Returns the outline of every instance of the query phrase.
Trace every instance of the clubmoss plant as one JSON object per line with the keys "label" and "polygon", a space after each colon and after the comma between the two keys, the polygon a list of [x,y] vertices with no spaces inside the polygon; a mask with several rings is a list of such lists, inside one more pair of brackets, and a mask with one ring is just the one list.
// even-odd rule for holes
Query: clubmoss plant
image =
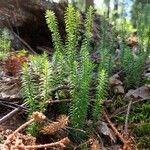
{"label": "clubmoss plant", "polygon": [[[51,11],[47,11],[46,14],[47,22],[48,26],[52,33],[52,37],[54,42],[55,53],[57,53],[53,55],[57,57],[60,57],[61,55],[61,59],[57,59],[57,64],[59,63],[61,64],[60,68],[66,67],[62,70],[62,74],[66,74],[66,76],[63,76],[64,77],[68,79],[69,83],[73,88],[72,93],[72,105],[70,110],[71,122],[72,126],[78,128],[82,128],[84,124],[85,120],[87,116],[87,111],[89,98],[88,98],[90,82],[91,80],[91,75],[93,67],[92,63],[91,62],[89,52],[91,36],[92,36],[92,28],[93,14],[93,10],[94,9],[90,8],[89,9],[85,23],[85,38],[82,45],[80,53],[79,51],[78,53],[77,48],[80,36],[79,35],[80,21],[80,17],[79,13],[75,11],[73,7],[69,5],[66,11],[65,16],[66,31],[67,35],[66,41],[64,46],[61,42],[58,30],[57,22],[53,12]],[[59,81],[57,77],[57,81],[60,83],[62,79],[62,77],[60,81]],[[62,47],[65,47],[64,48],[62,52]],[[58,47],[56,46],[57,44],[58,42]],[[55,61],[55,57],[53,58]],[[55,55],[58,54],[57,56]]]}
{"label": "clubmoss plant", "polygon": [[[45,110],[47,106],[48,101],[50,97],[49,92],[51,87],[50,84],[51,72],[50,63],[48,59],[48,57],[46,53],[42,54],[44,55],[38,56],[30,56],[30,60],[31,60],[30,64],[27,63],[23,65],[22,81],[23,88],[24,100],[29,109],[29,117],[31,117],[32,113],[36,111],[45,112]],[[29,134],[37,136],[41,125],[39,123],[35,123],[27,129],[29,130],[27,131]]]}
{"label": "clubmoss plant", "polygon": [[74,78],[73,81],[74,87],[72,101],[72,105],[70,115],[71,113],[71,122],[73,127],[78,128],[83,128],[85,124],[86,116],[87,118],[87,113],[89,102],[89,92],[90,84],[92,77],[93,65],[91,61],[89,52],[90,48],[90,42],[92,35],[92,29],[93,15],[93,11],[92,7],[90,7],[87,13],[87,16],[85,22],[85,39],[84,39],[80,53],[80,65],[78,70],[77,68],[77,74]]}
{"label": "clubmoss plant", "polygon": [[94,104],[93,111],[93,120],[95,124],[98,120],[99,120],[101,116],[102,106],[103,103],[106,98],[106,94],[108,82],[107,73],[104,68],[102,69],[101,69],[99,73],[98,84],[98,88],[96,96],[96,100]]}

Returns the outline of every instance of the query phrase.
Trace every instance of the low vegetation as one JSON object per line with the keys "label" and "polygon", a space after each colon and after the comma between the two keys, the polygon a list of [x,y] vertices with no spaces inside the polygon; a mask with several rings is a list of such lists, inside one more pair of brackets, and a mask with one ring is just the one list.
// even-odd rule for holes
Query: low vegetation
{"label": "low vegetation", "polygon": [[[136,90],[149,84],[149,80],[144,76],[150,51],[150,42],[149,29],[147,17],[148,6],[143,9],[142,10],[140,5],[137,10],[137,18],[136,27],[133,27],[131,23],[127,22],[123,15],[121,17],[120,22],[113,20],[116,26],[111,28],[113,31],[109,32],[110,29],[110,24],[108,18],[104,16],[101,26],[101,38],[95,47],[96,51],[100,56],[100,61],[98,64],[94,63],[91,57],[92,53],[92,48],[91,43],[93,35],[93,21],[95,16],[94,9],[90,6],[87,12],[84,20],[81,15],[72,5],[68,5],[64,17],[65,22],[66,42],[62,39],[59,31],[57,19],[53,11],[47,9],[45,16],[47,25],[52,35],[52,39],[54,48],[54,53],[50,62],[49,55],[45,52],[40,55],[28,55],[24,50],[14,53],[10,53],[11,46],[11,42],[4,33],[0,34],[0,60],[3,60],[3,67],[8,75],[15,76],[20,76],[22,88],[21,91],[23,96],[24,102],[28,109],[28,119],[32,121],[34,112],[47,113],[49,105],[58,101],[57,113],[62,111],[65,115],[56,121],[49,124],[45,127],[46,122],[41,122],[33,121],[25,132],[31,136],[38,137],[41,133],[46,134],[50,134],[65,128],[73,129],[70,138],[76,142],[86,140],[89,136],[95,139],[98,139],[97,130],[99,123],[103,124],[102,120],[106,120],[110,127],[124,146],[124,150],[129,147],[132,149],[136,145],[140,148],[149,148],[149,134],[150,104],[144,99],[150,99],[147,92],[142,99],[139,93],[135,94]],[[125,121],[125,130],[129,128],[133,131],[137,144],[133,142],[131,137],[125,138],[123,135],[128,133],[120,134],[113,124],[110,120],[111,119],[116,123],[123,124]],[[120,114],[114,113],[118,108],[125,108],[128,108],[128,112],[124,109]],[[100,141],[95,140],[89,140],[88,143],[92,141],[98,148]],[[82,22],[84,25],[84,35],[81,34]],[[63,145],[59,142],[58,144],[60,148],[66,145],[64,140]],[[115,46],[117,40],[119,44],[118,50]],[[59,87],[61,91],[52,92]],[[93,87],[94,91],[91,96],[90,91]],[[141,100],[141,105],[135,102]],[[15,132],[11,135],[19,136]],[[88,146],[83,144],[83,149]],[[106,113],[112,113],[112,117]],[[133,36],[129,38],[129,37],[132,32]],[[69,139],[65,139],[69,144]],[[129,107],[130,101],[132,108]],[[17,67],[13,65],[17,63]],[[109,135],[112,140],[114,138]],[[9,144],[9,148],[13,145]],[[95,86],[92,85],[94,81]]]}

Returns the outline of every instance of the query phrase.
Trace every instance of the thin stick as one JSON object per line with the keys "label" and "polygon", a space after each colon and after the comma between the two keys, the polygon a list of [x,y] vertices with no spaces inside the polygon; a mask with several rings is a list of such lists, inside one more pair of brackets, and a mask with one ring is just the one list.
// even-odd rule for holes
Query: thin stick
{"label": "thin stick", "polygon": [[6,143],[11,140],[12,140],[12,139],[18,132],[22,130],[35,121],[35,119],[33,117],[32,119],[22,125],[18,128],[11,134],[8,136],[6,141],[4,142]]}
{"label": "thin stick", "polygon": [[49,103],[50,104],[52,104],[64,102],[71,102],[71,99],[67,99],[59,100],[51,100],[50,98]]}
{"label": "thin stick", "polygon": [[16,113],[22,109],[23,106],[24,108],[25,104],[25,103],[20,106],[22,107],[16,108],[12,111],[0,119],[0,124],[4,123],[6,121],[16,114]]}
{"label": "thin stick", "polygon": [[17,108],[13,106],[12,105],[1,102],[0,105],[4,105],[2,106],[8,107],[13,109]]}
{"label": "thin stick", "polygon": [[107,122],[108,122],[112,129],[116,134],[122,142],[124,144],[128,143],[127,142],[123,137],[118,131],[109,118],[106,112],[104,111],[103,110],[103,114]]}
{"label": "thin stick", "polygon": [[26,42],[13,31],[12,31],[15,36],[28,48],[33,54],[38,54],[29,46],[30,45]]}
{"label": "thin stick", "polygon": [[27,108],[22,106],[18,104],[13,102],[9,102],[2,100],[0,100],[0,104],[5,105],[9,107],[9,106],[13,108],[14,108],[18,107],[16,108],[21,107],[23,109],[27,110]]}
{"label": "thin stick", "polygon": [[14,37],[15,35],[17,39],[18,37],[18,41],[19,40],[30,50],[33,54],[37,54],[30,46],[28,43],[23,40],[20,36],[15,33],[8,19],[8,24],[11,31],[14,35]]}
{"label": "thin stick", "polygon": [[[117,109],[110,117],[111,118],[118,115],[123,113],[127,111],[126,108],[127,110],[128,105],[126,105],[122,107]],[[149,98],[141,99],[133,102],[132,104],[136,104],[140,102],[146,101],[150,99],[150,96]]]}
{"label": "thin stick", "polygon": [[131,108],[132,102],[132,98],[129,103],[126,116],[125,123],[125,133],[127,137],[128,135],[128,124],[129,116]]}
{"label": "thin stick", "polygon": [[[29,149],[30,150],[30,149],[42,149],[42,148],[45,148],[46,149],[46,148],[50,148],[50,147],[61,147],[63,148],[66,147],[65,144],[68,144],[69,143],[69,139],[67,137],[57,142],[54,143],[50,143],[50,144],[43,144],[43,145],[24,146],[22,148],[24,148],[24,149]],[[21,148],[21,147],[20,148]]]}
{"label": "thin stick", "polygon": [[109,118],[106,112],[104,111],[103,110],[103,115],[108,123],[109,123],[110,126],[114,132],[119,138],[122,142],[123,144],[123,149],[126,150],[131,150],[135,149],[135,144],[133,140],[133,139],[130,138],[126,139],[124,138],[122,134],[118,132],[118,131]]}

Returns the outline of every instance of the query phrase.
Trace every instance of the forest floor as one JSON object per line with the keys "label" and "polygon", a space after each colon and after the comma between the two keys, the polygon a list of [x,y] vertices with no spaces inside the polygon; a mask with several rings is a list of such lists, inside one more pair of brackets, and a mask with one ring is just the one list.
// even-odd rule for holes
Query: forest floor
{"label": "forest floor", "polygon": [[[102,17],[97,15],[94,21],[94,35],[91,41],[92,49],[96,45],[95,43],[100,41],[101,37],[103,42],[107,45],[108,40],[112,45],[108,47],[114,49],[116,55],[112,57],[117,63],[112,67],[116,68],[112,72],[111,76],[108,80],[109,87],[107,90],[107,97],[104,101],[101,113],[101,119],[96,123],[96,127],[91,130],[92,125],[91,110],[95,101],[97,84],[97,70],[95,69],[93,73],[93,77],[89,93],[89,107],[87,119],[85,122],[86,128],[82,129],[73,128],[70,124],[70,118],[68,117],[68,113],[62,113],[64,108],[69,107],[71,102],[71,91],[70,87],[62,86],[51,89],[50,93],[53,94],[48,101],[48,105],[43,115],[39,112],[34,112],[33,116],[29,118],[27,113],[30,113],[29,109],[24,101],[22,90],[22,62],[30,61],[28,52],[29,52],[33,52],[31,47],[35,48],[41,54],[46,49],[51,58],[52,56],[53,48],[52,38],[46,23],[44,14],[47,6],[56,12],[60,27],[59,26],[63,41],[66,37],[65,32],[65,25],[63,17],[63,14],[66,8],[66,5],[57,4],[53,5],[46,5],[44,1],[41,8],[41,3],[36,5],[36,6],[29,14],[25,10],[24,3],[20,0],[20,9],[23,15],[18,17],[19,19],[18,24],[12,19],[11,12],[13,12],[15,6],[9,8],[7,3],[3,2],[5,5],[2,7],[5,15],[8,16],[12,24],[12,28],[19,30],[22,37],[16,36],[17,35],[14,30],[13,33],[15,38],[14,42],[17,48],[21,46],[20,50],[27,46],[28,51],[23,57],[18,57],[25,51],[17,51],[13,48],[6,59],[0,62],[0,150],[24,150],[47,149],[52,149],[59,150],[63,149],[70,150],[144,150],[150,150],[150,71],[150,59],[146,61],[143,74],[140,80],[144,81],[142,85],[132,88],[128,88],[129,85],[125,84],[125,72],[118,67],[117,60],[120,56],[119,42],[114,38],[114,43],[112,44],[110,39],[112,38],[111,30],[114,28]],[[43,123],[44,126],[40,129],[40,134],[36,137],[29,135],[27,135],[26,128],[39,121]],[[137,38],[130,37],[130,43],[125,42],[128,46],[126,50],[131,49],[132,56],[137,60],[138,56],[136,50],[138,46]],[[99,49],[97,49],[91,55],[92,61],[98,66],[101,61]],[[105,32],[109,35],[106,42],[106,37],[102,37],[102,28],[105,28],[106,23],[108,27]],[[80,138],[78,135],[74,136],[76,132],[84,134],[84,138]],[[27,6],[27,11],[34,4],[34,2]],[[82,37],[85,31],[81,27],[81,35]],[[82,13],[82,21],[84,20],[86,15]],[[18,44],[18,40],[22,41],[20,45]],[[11,1],[10,6],[13,5],[13,1]],[[16,8],[15,13],[19,15]],[[20,28],[15,27],[21,24]],[[13,8],[13,10],[7,11],[11,8]],[[24,47],[22,47],[22,42]]]}
{"label": "forest floor", "polygon": [[[77,143],[72,142],[66,146],[66,149],[87,149],[96,150],[100,149],[101,144],[101,149],[116,150],[137,149],[134,147],[139,147],[139,149],[150,149],[150,136],[149,111],[150,85],[143,85],[143,86],[133,90],[125,91],[125,88],[121,80],[121,73],[119,72],[113,75],[110,79],[110,86],[108,99],[104,103],[103,115],[102,120],[98,122],[98,127],[93,135],[100,139],[96,140],[94,136],[89,137],[81,142]],[[14,76],[7,72],[6,68],[2,67],[0,69],[0,107],[1,105],[0,114],[0,142],[2,143],[7,141],[8,135],[14,134],[15,130],[19,127],[26,122],[27,115],[28,109],[23,105],[23,101],[21,93],[21,88],[20,75]],[[71,131],[70,127],[65,126],[63,130],[58,129],[58,133],[50,135],[46,135],[42,134],[37,138],[37,142],[40,144],[50,143],[59,139],[63,139],[64,137],[68,137]],[[65,103],[71,101],[68,99],[52,102],[47,106],[46,115],[50,121],[51,120],[52,124],[56,124],[58,123],[56,119],[61,114],[58,110],[60,104]],[[21,134],[23,139],[29,144],[29,138],[33,143],[31,144],[35,145],[33,137],[25,137]],[[150,64],[148,61],[147,63],[145,72],[145,76],[149,77]],[[56,147],[60,147],[55,149],[61,149],[60,142]],[[24,134],[24,128],[20,131]],[[90,120],[87,121],[90,127]],[[91,87],[91,92],[94,87]],[[62,147],[66,145],[64,143]],[[3,62],[0,63],[3,64]],[[124,148],[121,147],[124,146]]]}

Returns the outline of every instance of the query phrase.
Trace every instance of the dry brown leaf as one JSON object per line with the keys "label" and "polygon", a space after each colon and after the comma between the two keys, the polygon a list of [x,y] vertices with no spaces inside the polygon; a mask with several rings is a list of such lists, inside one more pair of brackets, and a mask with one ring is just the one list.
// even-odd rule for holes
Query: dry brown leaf
{"label": "dry brown leaf", "polygon": [[111,77],[110,78],[110,83],[113,87],[115,93],[122,94],[124,94],[125,93],[122,81],[119,79],[121,77],[117,74],[115,74]]}
{"label": "dry brown leaf", "polygon": [[116,136],[113,131],[109,128],[105,122],[99,121],[97,124],[98,131],[99,133],[109,137],[111,140],[112,141],[115,143],[116,141]]}
{"label": "dry brown leaf", "polygon": [[143,86],[135,90],[129,90],[127,94],[126,93],[125,97],[130,98],[131,97],[135,99],[145,99],[150,97],[150,86],[146,85],[148,86],[144,85],[146,86]]}

